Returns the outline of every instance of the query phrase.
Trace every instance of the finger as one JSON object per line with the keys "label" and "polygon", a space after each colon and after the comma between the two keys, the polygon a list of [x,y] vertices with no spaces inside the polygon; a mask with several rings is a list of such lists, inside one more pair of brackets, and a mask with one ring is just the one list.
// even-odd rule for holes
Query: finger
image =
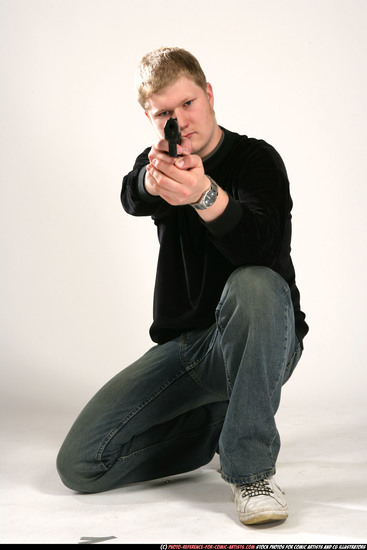
{"label": "finger", "polygon": [[[187,203],[187,197],[189,197],[191,185],[187,185],[186,181],[184,185],[184,180],[191,179],[188,173],[177,169],[175,169],[178,174],[181,175],[183,181],[181,182],[177,179],[175,179],[156,169],[152,166],[149,171],[156,183],[156,187],[155,188],[160,196],[170,204],[175,205],[183,204]],[[184,173],[187,177],[182,177]]]}
{"label": "finger", "polygon": [[159,191],[157,182],[154,177],[151,171],[152,167],[149,164],[146,168],[145,185],[146,189],[150,194],[155,195],[159,195]]}
{"label": "finger", "polygon": [[176,182],[166,175],[165,173],[158,169],[156,169],[154,163],[147,166],[147,171],[149,175],[154,181],[155,188],[161,195],[162,189],[170,189],[176,186],[178,182]]}
{"label": "finger", "polygon": [[160,157],[158,156],[152,160],[151,165],[157,172],[156,176],[159,177],[158,174],[166,175],[169,179],[177,180],[177,178],[180,174],[181,171],[175,166],[174,162],[174,158],[168,157],[173,160],[167,162],[165,157]]}
{"label": "finger", "polygon": [[168,147],[169,149],[168,142],[165,140],[159,140],[159,141],[152,145],[152,146],[148,154],[148,157],[151,163],[154,158],[158,157],[162,158],[166,157],[170,158],[168,154]]}
{"label": "finger", "polygon": [[158,140],[153,146],[157,153],[158,152],[168,153],[169,149],[169,145],[167,140],[165,139],[160,139],[162,140]]}
{"label": "finger", "polygon": [[150,163],[150,164],[154,165],[154,164],[159,162],[160,166],[167,165],[167,167],[174,164],[175,159],[174,157],[170,157],[168,154],[164,153],[157,153],[155,154],[149,154],[148,156]]}
{"label": "finger", "polygon": [[178,147],[178,153],[180,154],[187,155],[191,153],[192,145],[190,139],[183,137],[182,136],[180,144]]}
{"label": "finger", "polygon": [[202,161],[200,157],[196,155],[186,155],[188,156],[183,156],[175,159],[174,163],[176,167],[177,167],[182,170],[187,170],[199,167],[202,163]]}

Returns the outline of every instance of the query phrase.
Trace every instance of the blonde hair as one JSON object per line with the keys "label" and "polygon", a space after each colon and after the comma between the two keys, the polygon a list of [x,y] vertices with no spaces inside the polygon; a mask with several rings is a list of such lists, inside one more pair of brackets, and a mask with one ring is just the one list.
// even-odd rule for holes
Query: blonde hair
{"label": "blonde hair", "polygon": [[149,106],[148,101],[150,95],[158,92],[167,86],[173,83],[180,77],[185,76],[191,79],[206,92],[206,77],[197,59],[190,53],[182,48],[174,47],[162,47],[146,54],[139,63],[136,75],[135,83],[139,102],[143,109],[147,110]]}

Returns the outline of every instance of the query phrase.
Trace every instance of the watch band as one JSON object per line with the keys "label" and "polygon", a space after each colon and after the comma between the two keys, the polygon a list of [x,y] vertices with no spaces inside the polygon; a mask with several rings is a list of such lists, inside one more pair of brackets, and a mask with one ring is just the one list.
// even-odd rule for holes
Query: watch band
{"label": "watch band", "polygon": [[218,185],[211,177],[207,175],[211,183],[210,188],[205,192],[203,194],[198,202],[190,204],[192,207],[198,210],[203,210],[208,208],[213,205],[217,198],[218,194]]}

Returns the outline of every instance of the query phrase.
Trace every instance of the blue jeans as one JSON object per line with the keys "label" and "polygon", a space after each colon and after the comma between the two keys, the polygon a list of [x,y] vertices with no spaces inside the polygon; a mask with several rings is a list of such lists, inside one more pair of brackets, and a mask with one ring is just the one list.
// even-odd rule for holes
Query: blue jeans
{"label": "blue jeans", "polygon": [[217,307],[215,324],[209,328],[187,332],[163,345],[154,346],[144,356],[112,378],[87,404],[74,423],[59,452],[57,466],[61,479],[68,488],[83,492],[99,492],[130,484],[194,470],[206,464],[219,452],[223,479],[231,483],[242,484],[270,477],[274,474],[280,441],[274,417],[279,404],[282,385],[288,380],[301,355],[301,346],[295,334],[294,313],[288,285],[278,274],[266,267],[241,267],[230,275]]}

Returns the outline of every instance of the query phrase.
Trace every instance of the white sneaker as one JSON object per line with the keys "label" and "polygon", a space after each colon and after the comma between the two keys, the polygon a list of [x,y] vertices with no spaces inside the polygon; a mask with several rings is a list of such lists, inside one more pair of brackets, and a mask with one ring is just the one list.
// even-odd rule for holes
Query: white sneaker
{"label": "white sneaker", "polygon": [[256,482],[239,485],[230,484],[232,491],[235,504],[241,522],[248,525],[284,520],[288,517],[288,508],[283,492],[276,484],[273,477]]}

